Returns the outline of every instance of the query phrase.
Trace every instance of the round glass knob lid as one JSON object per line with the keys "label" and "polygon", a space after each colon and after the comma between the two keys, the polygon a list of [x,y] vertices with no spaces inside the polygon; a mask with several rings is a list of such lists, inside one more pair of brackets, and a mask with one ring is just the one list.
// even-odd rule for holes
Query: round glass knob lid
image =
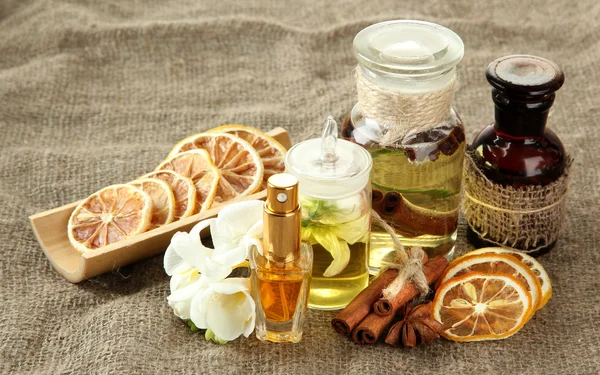
{"label": "round glass knob lid", "polygon": [[443,73],[456,66],[462,58],[464,53],[464,46],[462,41],[456,33],[440,25],[422,21],[399,20],[384,22],[372,25],[359,32],[353,41],[355,56],[361,64],[372,70],[383,73],[391,73],[407,75],[434,75]]}

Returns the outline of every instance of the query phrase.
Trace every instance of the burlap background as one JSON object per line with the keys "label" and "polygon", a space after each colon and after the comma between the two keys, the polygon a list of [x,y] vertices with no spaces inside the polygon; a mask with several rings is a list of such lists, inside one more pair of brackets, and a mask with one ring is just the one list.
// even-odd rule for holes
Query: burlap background
{"label": "burlap background", "polygon": [[[331,5],[318,1],[244,1],[4,0],[0,2],[0,338],[0,373],[190,373],[229,374],[262,373],[303,374],[311,373],[358,374],[438,373],[451,374],[598,374],[600,370],[600,238],[598,234],[600,194],[600,105],[598,99],[600,68],[600,5],[596,0],[532,1],[448,1],[344,0]],[[219,346],[205,343],[202,336],[189,332],[167,307],[168,280],[159,257],[72,286],[53,271],[41,251],[26,220],[30,214],[77,200],[106,185],[130,180],[155,166],[179,138],[223,123],[238,122],[266,129],[284,125],[294,137],[321,124],[329,113],[339,119],[353,104],[351,40],[360,29],[374,22],[394,18],[424,19],[447,25],[463,37],[466,48],[456,106],[465,123],[469,140],[492,119],[493,109],[483,71],[489,61],[508,53],[534,53],[551,59],[564,68],[568,82],[558,95],[550,121],[575,159],[565,227],[557,248],[541,259],[554,282],[554,298],[515,337],[499,342],[461,344],[444,341],[410,351],[383,346],[358,347],[329,328],[332,312],[311,312],[303,341],[297,345],[264,344],[253,338]],[[459,252],[470,250],[461,222]]]}

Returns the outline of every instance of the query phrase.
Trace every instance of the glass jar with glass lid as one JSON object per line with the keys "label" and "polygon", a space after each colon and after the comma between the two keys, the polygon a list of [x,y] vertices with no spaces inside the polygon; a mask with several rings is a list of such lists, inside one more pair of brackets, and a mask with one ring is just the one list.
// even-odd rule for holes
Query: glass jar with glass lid
{"label": "glass jar with glass lid", "polygon": [[313,265],[308,304],[310,308],[334,310],[343,308],[361,291],[368,285],[369,277],[368,260],[371,211],[371,193],[369,178],[372,162],[370,154],[363,148],[350,142],[337,139],[338,129],[336,122],[330,116],[324,129],[322,138],[316,138],[298,143],[288,151],[285,161],[286,172],[297,176],[299,183],[299,197],[302,211],[301,230],[302,241],[309,241],[313,248]]}
{"label": "glass jar with glass lid", "polygon": [[[361,145],[370,152],[373,160],[371,179],[373,191],[373,208],[393,229],[405,247],[420,246],[431,256],[436,255],[452,256],[456,239],[463,163],[465,148],[465,137],[463,125],[452,105],[454,92],[457,86],[457,65],[463,57],[464,47],[461,38],[449,29],[432,23],[417,21],[388,21],[369,26],[358,33],[353,42],[354,54],[359,63],[355,72],[358,101],[342,126],[342,137]],[[374,273],[383,265],[394,260],[395,250],[389,234],[374,223],[372,230],[369,266]]]}

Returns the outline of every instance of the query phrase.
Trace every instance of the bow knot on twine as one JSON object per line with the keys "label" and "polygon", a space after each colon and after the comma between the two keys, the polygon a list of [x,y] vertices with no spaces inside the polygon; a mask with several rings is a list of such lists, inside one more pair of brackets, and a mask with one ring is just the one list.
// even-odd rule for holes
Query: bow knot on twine
{"label": "bow knot on twine", "polygon": [[391,299],[397,295],[406,284],[411,283],[415,286],[420,293],[420,297],[423,298],[429,293],[429,286],[426,277],[423,272],[423,259],[426,255],[421,247],[414,247],[408,253],[397,236],[394,229],[373,210],[371,215],[375,223],[382,227],[386,232],[390,234],[395,246],[396,254],[396,263],[388,265],[380,270],[380,273],[385,272],[386,269],[398,269],[398,276],[384,289],[382,293],[384,298]]}

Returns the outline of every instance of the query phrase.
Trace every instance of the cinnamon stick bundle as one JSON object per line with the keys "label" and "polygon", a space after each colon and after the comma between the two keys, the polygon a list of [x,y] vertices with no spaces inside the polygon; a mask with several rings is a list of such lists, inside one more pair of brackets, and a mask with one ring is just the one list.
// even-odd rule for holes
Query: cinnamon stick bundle
{"label": "cinnamon stick bundle", "polygon": [[[374,311],[367,315],[364,320],[360,322],[352,334],[353,341],[357,344],[372,344],[378,341],[387,330],[397,314],[398,310],[420,293],[412,283],[407,283],[394,298],[388,301],[390,308],[389,313],[385,315],[379,315],[375,306],[384,298],[380,298],[374,305]],[[441,275],[449,263],[443,256],[437,256],[427,261],[423,269],[428,285],[436,281]],[[396,330],[400,329],[397,326]]]}
{"label": "cinnamon stick bundle", "polygon": [[[409,283],[404,286],[394,298],[390,299],[382,297],[374,303],[373,307],[375,315],[384,316],[395,316],[397,311],[419,293],[418,289],[413,284]],[[442,274],[448,265],[448,260],[441,256],[437,256],[428,260],[423,267],[423,272],[427,280],[428,284],[434,283]]]}
{"label": "cinnamon stick bundle", "polygon": [[398,273],[396,269],[388,269],[380,275],[368,286],[355,297],[344,309],[340,311],[332,321],[333,328],[339,333],[347,335],[351,333],[355,328],[370,312],[374,303],[381,297],[382,292],[396,277]]}

